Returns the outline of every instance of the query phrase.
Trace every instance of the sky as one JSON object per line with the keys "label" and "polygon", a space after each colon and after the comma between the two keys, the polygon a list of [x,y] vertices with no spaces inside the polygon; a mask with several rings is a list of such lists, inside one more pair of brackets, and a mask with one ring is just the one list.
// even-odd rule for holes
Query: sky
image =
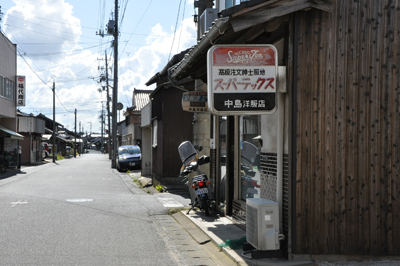
{"label": "sky", "polygon": [[[75,108],[77,112],[77,129],[88,133],[101,131],[100,115],[103,107],[106,111],[106,91],[100,90],[106,83],[99,83],[100,74],[105,74],[105,53],[107,53],[109,71],[109,78],[113,78],[114,49],[111,45],[114,37],[106,35],[102,37],[97,33],[101,30],[107,34],[106,27],[109,20],[114,19],[114,10],[115,2],[111,0],[1,0],[2,19],[0,24],[1,30],[17,47],[17,75],[26,76],[26,105],[18,108],[23,112],[35,115],[41,113],[52,119],[53,115],[53,100],[52,89],[54,81],[56,94],[56,121],[73,131],[75,126]],[[133,89],[144,90],[155,89],[155,85],[147,87],[145,83],[156,73],[162,69],[173,55],[196,44],[196,26],[193,20],[194,13],[193,0],[150,0],[146,1],[130,0],[119,0],[119,5],[118,86],[118,101],[125,107],[118,113],[118,122],[124,119],[123,110],[131,106]],[[113,86],[112,80],[109,84]]]}

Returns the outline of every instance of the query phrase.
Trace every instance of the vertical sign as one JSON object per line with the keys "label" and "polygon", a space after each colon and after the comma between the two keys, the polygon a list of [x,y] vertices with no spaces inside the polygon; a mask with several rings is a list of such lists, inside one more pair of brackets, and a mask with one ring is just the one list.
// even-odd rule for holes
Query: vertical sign
{"label": "vertical sign", "polygon": [[251,115],[262,114],[270,114],[276,111],[277,73],[277,65],[278,55],[275,47],[271,45],[215,45],[208,52],[208,106],[211,112],[218,115],[238,115],[247,114]]}
{"label": "vertical sign", "polygon": [[25,76],[17,76],[17,106],[25,106],[25,99],[26,95],[25,84]]}

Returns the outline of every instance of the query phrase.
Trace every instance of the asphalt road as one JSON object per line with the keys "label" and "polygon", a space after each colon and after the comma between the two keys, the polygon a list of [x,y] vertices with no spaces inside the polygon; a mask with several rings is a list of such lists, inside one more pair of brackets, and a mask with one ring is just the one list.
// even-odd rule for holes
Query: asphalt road
{"label": "asphalt road", "polygon": [[[18,175],[0,180],[0,265],[212,265],[216,264],[194,244],[193,239],[178,227],[174,230],[175,236],[170,235],[167,229],[176,223],[167,212],[171,204],[187,206],[190,199],[174,194],[164,193],[151,195],[131,183],[128,175],[111,168],[108,156],[90,150],[90,153],[74,158],[32,167],[25,167]],[[182,239],[176,241],[176,234]],[[190,250],[193,256],[187,255]]]}

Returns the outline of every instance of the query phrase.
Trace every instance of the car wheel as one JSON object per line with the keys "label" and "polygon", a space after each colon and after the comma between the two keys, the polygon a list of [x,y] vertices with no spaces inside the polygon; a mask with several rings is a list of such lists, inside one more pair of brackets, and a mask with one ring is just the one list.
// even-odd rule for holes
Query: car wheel
{"label": "car wheel", "polygon": [[117,163],[116,162],[116,167],[119,172],[121,172],[121,169],[119,164]]}

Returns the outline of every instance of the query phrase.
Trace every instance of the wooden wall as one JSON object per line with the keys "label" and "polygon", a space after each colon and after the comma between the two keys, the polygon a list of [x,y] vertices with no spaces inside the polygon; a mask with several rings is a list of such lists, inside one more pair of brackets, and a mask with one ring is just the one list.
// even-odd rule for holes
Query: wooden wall
{"label": "wooden wall", "polygon": [[294,29],[294,81],[292,95],[295,99],[295,120],[294,144],[296,148],[294,191],[294,254],[390,254],[399,255],[400,245],[400,106],[400,1],[378,0],[337,0],[334,12],[329,13],[313,9],[295,14]]}
{"label": "wooden wall", "polygon": [[[157,119],[158,123],[157,136],[157,146],[152,148],[153,149],[152,158],[153,162],[152,167],[153,176],[161,183],[164,185],[172,183],[181,183],[181,181],[178,177],[181,166],[181,163],[178,151],[179,145],[184,141],[189,140],[191,141],[193,137],[193,127],[192,123],[193,119],[193,113],[187,112],[182,110],[182,98],[183,90],[172,87],[163,87],[153,96],[152,105],[152,119]],[[188,88],[191,88],[191,82],[190,84],[186,84]]]}

